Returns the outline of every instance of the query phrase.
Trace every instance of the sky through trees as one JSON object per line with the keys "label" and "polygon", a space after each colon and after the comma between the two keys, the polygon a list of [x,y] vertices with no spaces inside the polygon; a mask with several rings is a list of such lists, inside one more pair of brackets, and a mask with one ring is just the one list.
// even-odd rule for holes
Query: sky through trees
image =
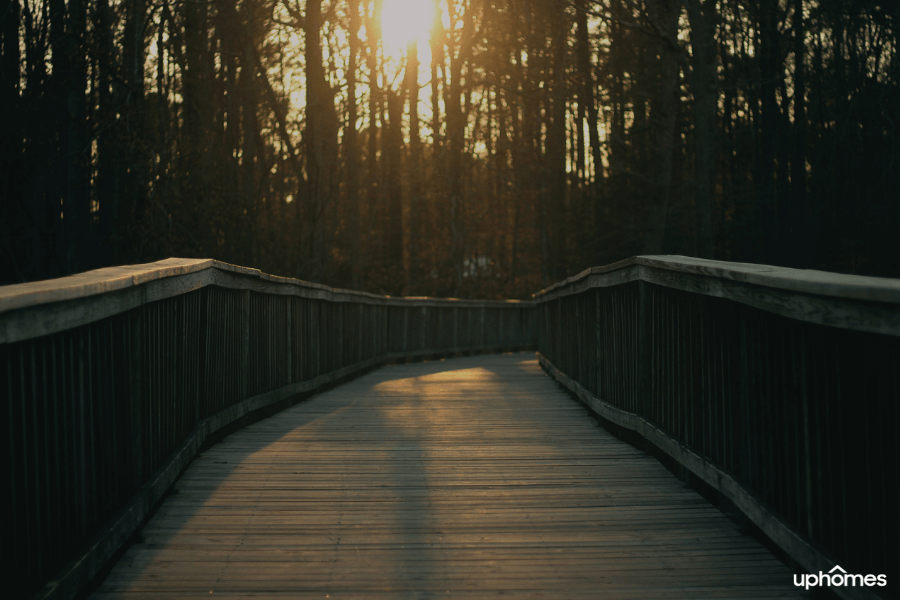
{"label": "sky through trees", "polygon": [[287,276],[392,294],[521,297],[582,269],[639,254],[667,253],[900,277],[900,62],[896,53],[900,3],[870,0],[0,0],[0,92],[9,117],[0,124],[0,171],[3,283],[29,281],[115,264],[146,262],[170,256],[214,258]]}

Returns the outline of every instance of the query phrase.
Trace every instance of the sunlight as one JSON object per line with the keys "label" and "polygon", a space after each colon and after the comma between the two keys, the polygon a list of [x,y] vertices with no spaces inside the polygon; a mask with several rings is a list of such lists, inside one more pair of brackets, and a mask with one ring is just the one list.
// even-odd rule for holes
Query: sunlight
{"label": "sunlight", "polygon": [[384,0],[381,19],[383,42],[386,54],[397,56],[403,53],[409,43],[427,38],[433,25],[434,15],[434,5],[433,0]]}

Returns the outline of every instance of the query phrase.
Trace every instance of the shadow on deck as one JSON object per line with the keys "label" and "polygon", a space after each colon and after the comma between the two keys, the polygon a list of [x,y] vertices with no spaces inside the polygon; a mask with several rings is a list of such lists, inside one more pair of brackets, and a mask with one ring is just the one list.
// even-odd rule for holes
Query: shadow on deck
{"label": "shadow on deck", "polygon": [[751,598],[804,597],[786,566],[652,458],[606,432],[541,369],[531,353],[473,357],[385,367],[235,433],[197,458],[143,532],[143,542],[132,546],[93,595],[95,599],[232,596],[330,598],[528,597],[533,598]]}

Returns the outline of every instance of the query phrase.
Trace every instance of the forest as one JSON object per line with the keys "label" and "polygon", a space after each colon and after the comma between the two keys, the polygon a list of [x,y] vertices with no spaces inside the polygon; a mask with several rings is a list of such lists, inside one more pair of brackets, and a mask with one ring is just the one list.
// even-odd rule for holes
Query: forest
{"label": "forest", "polygon": [[172,256],[213,258],[284,276],[380,293],[493,298],[524,297],[561,278],[638,254],[671,254],[894,277],[900,276],[900,1],[874,0],[0,0],[0,155],[0,284],[34,281],[112,265],[148,262]]}

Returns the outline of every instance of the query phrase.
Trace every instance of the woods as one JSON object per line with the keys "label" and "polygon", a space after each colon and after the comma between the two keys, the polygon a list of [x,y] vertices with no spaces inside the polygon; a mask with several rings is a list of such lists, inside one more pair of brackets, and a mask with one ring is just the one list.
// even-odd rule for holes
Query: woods
{"label": "woods", "polygon": [[[636,254],[663,253],[900,277],[900,4],[881,0],[409,0],[396,11],[388,0],[0,0],[0,93],[8,117],[0,121],[0,226],[3,284],[48,278],[108,265],[147,262],[170,256],[214,258],[276,274],[381,293],[470,297],[520,297],[592,265],[607,264]],[[411,16],[431,6],[422,27]]]}

